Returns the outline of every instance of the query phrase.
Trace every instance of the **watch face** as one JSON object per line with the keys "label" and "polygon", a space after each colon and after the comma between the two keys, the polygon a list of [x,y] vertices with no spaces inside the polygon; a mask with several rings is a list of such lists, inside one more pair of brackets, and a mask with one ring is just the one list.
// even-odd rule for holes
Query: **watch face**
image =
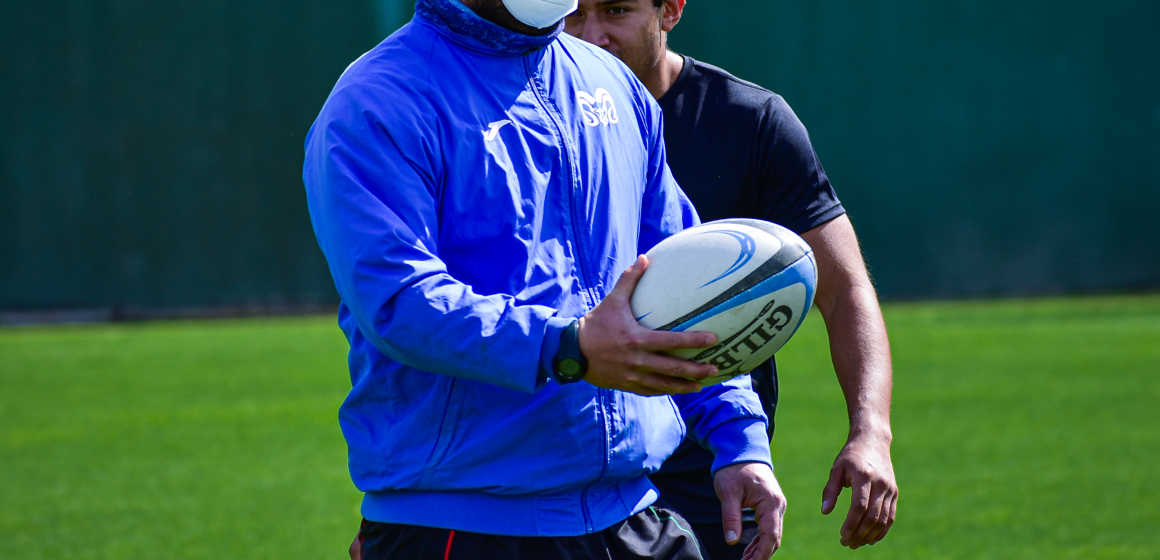
{"label": "watch face", "polygon": [[577,360],[570,358],[565,358],[558,363],[558,371],[560,375],[569,378],[573,378],[581,374],[581,365]]}

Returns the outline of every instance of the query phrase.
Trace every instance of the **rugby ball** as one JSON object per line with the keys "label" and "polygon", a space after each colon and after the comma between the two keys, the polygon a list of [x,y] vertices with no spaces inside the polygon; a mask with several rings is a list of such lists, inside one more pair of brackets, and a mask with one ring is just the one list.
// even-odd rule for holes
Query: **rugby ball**
{"label": "rugby ball", "polygon": [[675,350],[668,354],[697,362],[716,365],[720,375],[701,381],[706,387],[746,373],[772,357],[795,333],[812,304],[816,288],[817,270],[815,258],[809,245],[792,231],[773,223],[749,219],[727,219],[707,223],[682,231],[660,242],[646,253],[650,263],[631,297],[631,309],[638,323],[650,329],[666,331],[708,331],[717,335],[717,344],[708,348]]}

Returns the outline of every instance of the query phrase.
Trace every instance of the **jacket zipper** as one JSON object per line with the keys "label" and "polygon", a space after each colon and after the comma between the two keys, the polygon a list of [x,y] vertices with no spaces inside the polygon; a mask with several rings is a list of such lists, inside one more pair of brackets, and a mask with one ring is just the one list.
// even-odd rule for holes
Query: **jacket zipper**
{"label": "jacket zipper", "polygon": [[[576,199],[578,178],[578,171],[573,167],[572,152],[563,125],[558,119],[546,97],[541,91],[538,80],[531,67],[529,55],[525,54],[523,58],[526,74],[533,83],[532,88],[537,100],[556,129],[563,151],[568,180],[569,208],[572,224],[571,230],[577,250],[576,261],[584,287],[583,291],[589,309],[596,305],[592,291],[594,284],[591,279],[585,260],[586,254],[578,226],[577,203]],[[598,409],[601,422],[602,440],[604,449],[601,472],[597,479],[585,486],[581,494],[581,505],[586,532],[591,533],[594,529],[588,499],[591,488],[607,474],[610,458],[609,432],[606,389],[597,389]]]}
{"label": "jacket zipper", "polygon": [[533,92],[556,130],[561,143],[568,179],[569,207],[573,240],[576,245],[576,260],[584,286],[583,290],[588,308],[594,307],[596,303],[592,291],[595,284],[592,280],[585,258],[586,254],[584,242],[577,225],[581,222],[578,217],[577,190],[576,185],[578,181],[577,170],[573,168],[572,150],[562,124],[558,119],[553,109],[539,88],[539,82],[533,71],[529,62],[529,57],[525,53],[524,58],[525,69],[529,78],[533,81]]}

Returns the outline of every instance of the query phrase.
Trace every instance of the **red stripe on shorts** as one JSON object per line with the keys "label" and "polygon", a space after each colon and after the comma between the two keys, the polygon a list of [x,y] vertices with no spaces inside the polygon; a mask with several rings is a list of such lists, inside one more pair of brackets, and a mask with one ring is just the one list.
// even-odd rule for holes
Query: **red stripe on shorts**
{"label": "red stripe on shorts", "polygon": [[453,540],[455,535],[455,531],[451,529],[449,535],[445,552],[444,560],[449,560]]}

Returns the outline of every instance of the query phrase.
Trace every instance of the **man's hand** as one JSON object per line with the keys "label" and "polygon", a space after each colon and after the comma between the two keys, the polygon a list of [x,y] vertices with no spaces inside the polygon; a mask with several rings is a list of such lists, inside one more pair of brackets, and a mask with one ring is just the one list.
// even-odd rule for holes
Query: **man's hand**
{"label": "man's hand", "polygon": [[710,347],[717,342],[714,334],[705,332],[664,332],[651,330],[639,325],[633,316],[630,304],[632,293],[648,265],[648,259],[642,255],[624,272],[611,293],[594,308],[579,320],[578,338],[580,347],[589,364],[584,380],[598,387],[621,390],[645,396],[698,392],[701,388],[699,380],[715,376],[718,370],[715,366],[701,364],[657,353],[663,350]]}
{"label": "man's hand", "polygon": [[770,467],[763,463],[739,463],[719,469],[714,477],[715,488],[722,505],[723,528],[726,542],[732,545],[738,542],[742,528],[742,508],[754,508],[760,533],[745,550],[743,560],[768,560],[780,546],[786,499]]}
{"label": "man's hand", "polygon": [[361,543],[360,534],[356,533],[355,537],[348,550],[348,553],[351,559],[352,560],[361,560]]}
{"label": "man's hand", "polygon": [[833,510],[842,488],[851,488],[851,507],[841,530],[841,544],[855,550],[864,545],[873,545],[885,537],[895,520],[898,491],[889,451],[889,441],[850,440],[839,454],[830,473],[829,480],[823,491],[822,513],[828,516]]}

